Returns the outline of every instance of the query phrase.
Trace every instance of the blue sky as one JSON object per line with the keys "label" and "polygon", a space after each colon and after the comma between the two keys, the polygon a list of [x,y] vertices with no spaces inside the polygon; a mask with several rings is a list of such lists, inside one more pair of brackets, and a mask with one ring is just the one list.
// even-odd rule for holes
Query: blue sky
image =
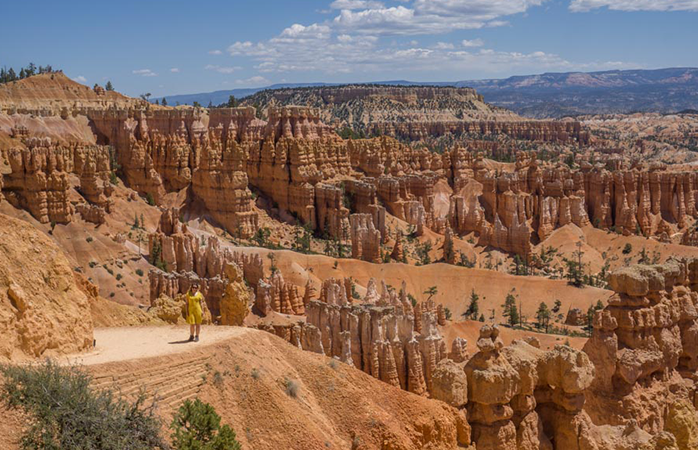
{"label": "blue sky", "polygon": [[131,95],[149,92],[156,96],[260,86],[284,82],[339,82],[407,79],[415,81],[452,81],[560,71],[698,66],[698,0],[275,0],[125,1],[42,1],[8,2],[3,5],[3,25],[0,29],[0,66],[21,66],[29,63],[50,64],[79,81],[90,85],[111,80],[117,90]]}

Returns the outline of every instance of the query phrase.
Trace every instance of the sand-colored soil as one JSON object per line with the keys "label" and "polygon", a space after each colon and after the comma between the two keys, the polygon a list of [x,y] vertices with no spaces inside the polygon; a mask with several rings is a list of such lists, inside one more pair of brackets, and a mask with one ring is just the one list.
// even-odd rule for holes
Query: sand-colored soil
{"label": "sand-colored soil", "polygon": [[[437,286],[438,292],[432,299],[449,308],[456,320],[467,309],[473,288],[480,297],[479,306],[482,313],[489,319],[493,308],[497,319],[501,320],[501,307],[507,294],[512,291],[521,301],[524,315],[532,320],[540,303],[545,301],[550,307],[557,298],[562,302],[561,311],[565,312],[570,308],[577,307],[585,310],[600,299],[604,304],[613,293],[607,290],[591,287],[578,288],[571,286],[564,280],[556,280],[535,276],[517,276],[481,269],[472,269],[439,263],[420,267],[403,264],[375,264],[349,259],[338,259],[317,255],[302,255],[288,251],[274,251],[277,265],[286,279],[300,286],[304,286],[309,276],[319,288],[320,281],[331,277],[340,278],[352,276],[358,285],[357,290],[362,296],[371,276],[398,289],[404,279],[407,285],[407,290],[419,299],[425,299],[424,291],[431,286]],[[270,250],[245,247],[242,251],[263,253],[266,265],[270,261],[266,256]],[[333,267],[337,260],[337,269]]]}
{"label": "sand-colored soil", "polygon": [[246,328],[234,327],[202,326],[200,342],[186,342],[189,336],[189,326],[157,326],[155,327],[130,327],[96,328],[94,332],[96,346],[94,350],[84,354],[69,355],[61,359],[62,362],[89,366],[98,364],[169,355],[176,353],[191,351],[203,351],[206,346],[217,343],[228,338],[243,336],[251,330]]}
{"label": "sand-colored soil", "polygon": [[[510,345],[514,340],[532,336],[539,340],[541,349],[549,350],[553,348],[557,345],[568,345],[574,348],[581,349],[587,341],[587,338],[581,337],[572,337],[561,335],[540,333],[517,329],[513,329],[506,326],[500,326],[500,336],[506,345]],[[458,322],[450,322],[445,326],[441,330],[449,349],[451,343],[457,336],[467,340],[468,350],[471,355],[478,351],[476,344],[479,337],[479,332],[483,322],[467,320]]]}

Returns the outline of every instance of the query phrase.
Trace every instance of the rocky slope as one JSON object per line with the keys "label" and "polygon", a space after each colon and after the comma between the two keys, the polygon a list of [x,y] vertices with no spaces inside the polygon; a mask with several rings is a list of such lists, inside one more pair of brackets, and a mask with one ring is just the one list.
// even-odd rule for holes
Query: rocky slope
{"label": "rocky slope", "polygon": [[93,89],[72,80],[61,72],[55,72],[33,76],[19,81],[0,84],[0,110],[6,112],[33,112],[39,115],[49,114],[58,112],[65,116],[72,114],[74,109],[89,108],[104,108],[112,106],[129,107],[142,106],[147,103],[143,100],[127,97],[114,91],[107,91],[100,87]]}
{"label": "rocky slope", "polygon": [[0,214],[0,328],[3,338],[0,344],[0,359],[16,359],[54,355],[85,350],[93,346],[93,328],[88,297],[80,288],[71,267],[60,249],[48,238],[26,223]]}

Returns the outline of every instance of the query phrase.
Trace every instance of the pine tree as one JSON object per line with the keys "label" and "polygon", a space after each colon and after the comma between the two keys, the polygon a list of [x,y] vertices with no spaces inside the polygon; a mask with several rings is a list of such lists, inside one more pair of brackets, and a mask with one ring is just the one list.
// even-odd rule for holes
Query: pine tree
{"label": "pine tree", "polygon": [[163,98],[161,103],[163,107],[164,106],[167,106],[167,102],[166,98]]}
{"label": "pine tree", "polygon": [[428,300],[429,300],[435,295],[438,293],[438,290],[436,286],[431,286],[424,291],[423,294],[428,295],[427,301]]}
{"label": "pine tree", "polygon": [[559,299],[556,299],[554,303],[554,307],[552,308],[552,312],[557,314],[560,311],[562,303],[561,302]]}
{"label": "pine tree", "polygon": [[537,323],[537,328],[545,328],[545,332],[548,332],[549,323],[551,315],[549,308],[545,302],[541,302],[538,309],[536,313]]}
{"label": "pine tree", "polygon": [[517,306],[515,296],[510,292],[506,297],[503,306],[503,316],[507,318],[507,322],[513,327],[518,324],[520,320]]}
{"label": "pine tree", "polygon": [[185,401],[173,418],[170,428],[173,432],[171,436],[173,447],[179,450],[240,450],[242,445],[237,441],[235,432],[227,425],[220,426],[221,418],[210,404],[202,402],[198,398],[193,401],[189,400]]}
{"label": "pine tree", "polygon": [[479,296],[473,289],[471,293],[470,299],[470,303],[467,310],[463,315],[474,320],[476,320],[478,316],[479,312]]}
{"label": "pine tree", "polygon": [[162,250],[160,242],[156,239],[153,245],[150,256],[150,263],[162,271],[167,272],[167,263],[162,260]]}
{"label": "pine tree", "polygon": [[107,81],[106,85],[105,86],[106,91],[114,91],[114,88],[111,82],[112,81]]}

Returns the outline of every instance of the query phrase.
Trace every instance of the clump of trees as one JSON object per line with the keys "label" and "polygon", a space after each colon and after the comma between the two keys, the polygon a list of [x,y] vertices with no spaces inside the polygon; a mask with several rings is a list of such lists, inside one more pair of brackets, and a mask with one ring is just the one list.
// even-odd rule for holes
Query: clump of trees
{"label": "clump of trees", "polygon": [[43,66],[37,66],[33,63],[29,63],[28,67],[21,67],[17,72],[13,67],[8,68],[4,67],[0,69],[0,84],[16,81],[27,78],[31,76],[39,74],[60,72],[59,70],[55,70],[51,65]]}
{"label": "clump of trees", "polygon": [[7,407],[23,411],[31,417],[21,439],[21,448],[26,449],[60,449],[69,450],[86,449],[119,450],[125,448],[140,450],[169,448],[161,435],[161,424],[155,413],[155,404],[145,405],[143,396],[132,403],[114,395],[108,391],[95,391],[90,387],[91,377],[77,367],[63,367],[51,361],[39,365],[7,366],[0,368],[4,381],[0,390]]}
{"label": "clump of trees", "polygon": [[10,409],[20,410],[30,416],[19,445],[24,449],[47,449],[80,450],[88,449],[115,450],[129,449],[134,450],[241,450],[235,433],[229,425],[221,425],[221,418],[212,406],[197,399],[185,401],[176,413],[170,426],[172,446],[162,437],[162,424],[156,413],[156,402],[147,405],[143,394],[132,402],[107,390],[94,390],[91,386],[91,377],[82,368],[61,366],[47,359],[43,364],[0,367],[3,379],[0,391],[4,406]]}

